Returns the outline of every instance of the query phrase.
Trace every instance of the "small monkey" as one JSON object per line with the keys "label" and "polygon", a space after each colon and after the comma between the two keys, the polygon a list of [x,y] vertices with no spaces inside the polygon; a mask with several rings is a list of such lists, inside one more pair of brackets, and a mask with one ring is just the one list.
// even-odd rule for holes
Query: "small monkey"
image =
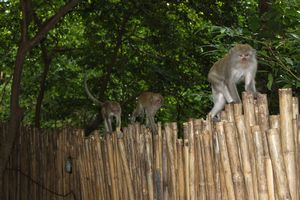
{"label": "small monkey", "polygon": [[119,131],[120,131],[121,127],[121,107],[119,103],[115,101],[106,101],[102,102],[100,101],[91,94],[88,88],[87,83],[87,78],[85,74],[85,80],[84,82],[85,90],[90,99],[97,105],[101,107],[101,114],[104,121],[105,128],[106,132],[112,132],[112,121],[114,116],[116,120],[116,130]]}
{"label": "small monkey", "polygon": [[145,114],[146,116],[146,126],[151,128],[152,132],[156,134],[157,133],[157,129],[155,125],[155,122],[154,117],[157,111],[159,110],[163,103],[163,97],[159,93],[147,92],[142,92],[137,98],[137,105],[134,111],[133,112],[131,120],[131,123],[134,123],[136,121],[136,117],[144,117]]}
{"label": "small monkey", "polygon": [[251,92],[256,96],[257,94],[255,84],[255,78],[257,67],[256,50],[247,44],[238,44],[230,49],[229,53],[227,54],[213,65],[208,74],[208,81],[211,83],[214,106],[210,112],[211,116],[214,121],[219,121],[218,113],[224,108],[225,103],[240,103],[241,101],[236,85],[238,83],[241,81],[245,81],[245,91]]}

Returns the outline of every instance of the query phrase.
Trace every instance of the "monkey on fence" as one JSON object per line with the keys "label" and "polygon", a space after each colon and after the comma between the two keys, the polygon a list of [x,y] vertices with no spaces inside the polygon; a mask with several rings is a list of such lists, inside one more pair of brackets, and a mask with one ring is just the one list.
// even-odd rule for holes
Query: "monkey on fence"
{"label": "monkey on fence", "polygon": [[256,50],[247,44],[238,44],[230,49],[229,53],[227,54],[213,65],[208,74],[208,80],[211,84],[214,106],[210,112],[211,116],[214,121],[219,121],[219,115],[220,111],[224,108],[225,103],[240,103],[241,101],[236,85],[238,83],[241,81],[245,81],[245,90],[251,92],[256,96],[257,94],[255,84],[255,78],[257,67]]}
{"label": "monkey on fence", "polygon": [[149,127],[154,134],[157,134],[157,129],[155,123],[154,117],[157,111],[159,110],[163,103],[163,99],[162,95],[158,93],[148,92],[142,92],[137,98],[137,103],[136,107],[133,112],[131,119],[131,123],[133,123],[135,122],[137,117],[141,117],[143,118],[145,114],[146,116],[146,126]]}
{"label": "monkey on fence", "polygon": [[[101,115],[104,121],[105,129],[106,132],[112,132],[112,121],[114,117],[116,121],[116,130],[119,131],[120,131],[121,127],[121,107],[119,103],[115,101],[106,101],[102,102],[93,96],[90,92],[87,85],[87,77],[85,74],[84,87],[85,85],[85,90],[89,98],[97,105],[101,107]],[[100,117],[98,115],[97,119]],[[100,121],[99,120],[95,120],[98,121]]]}

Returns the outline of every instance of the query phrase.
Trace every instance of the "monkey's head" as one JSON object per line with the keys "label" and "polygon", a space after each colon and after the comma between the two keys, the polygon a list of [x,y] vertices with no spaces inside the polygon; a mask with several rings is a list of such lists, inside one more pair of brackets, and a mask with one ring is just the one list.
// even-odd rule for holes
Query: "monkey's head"
{"label": "monkey's head", "polygon": [[231,57],[235,62],[246,63],[250,62],[254,59],[256,55],[256,51],[250,45],[246,44],[238,44],[232,48],[229,53]]}

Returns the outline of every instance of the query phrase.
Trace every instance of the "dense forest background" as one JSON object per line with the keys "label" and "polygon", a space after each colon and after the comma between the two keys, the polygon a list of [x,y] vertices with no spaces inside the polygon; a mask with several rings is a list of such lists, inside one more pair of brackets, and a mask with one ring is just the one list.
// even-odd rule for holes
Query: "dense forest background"
{"label": "dense forest background", "polygon": [[[18,96],[15,105],[19,104],[22,111],[22,123],[45,128],[68,126],[83,128],[96,117],[99,110],[86,95],[84,89],[84,74],[88,76],[88,84],[93,94],[101,100],[115,100],[120,102],[122,107],[122,122],[125,127],[129,122],[129,117],[133,110],[136,96],[144,90],[159,92],[165,97],[164,105],[155,118],[163,122],[175,121],[181,123],[190,118],[205,117],[212,106],[211,92],[207,79],[207,73],[214,62],[221,57],[236,43],[248,43],[256,49],[259,64],[256,81],[258,92],[267,93],[271,113],[278,113],[277,104],[277,88],[291,87],[297,96],[300,90],[300,0],[275,1],[265,0],[256,1],[252,0],[242,1],[231,0],[169,1],[134,0],[130,1],[113,0],[87,1],[69,1],[74,3],[71,8],[54,23],[49,26],[53,18],[67,2],[61,0],[47,1],[39,0],[25,1],[9,0],[0,0],[0,121],[10,121],[14,94]],[[19,82],[19,92],[13,93],[14,76],[23,48],[24,57]]]}

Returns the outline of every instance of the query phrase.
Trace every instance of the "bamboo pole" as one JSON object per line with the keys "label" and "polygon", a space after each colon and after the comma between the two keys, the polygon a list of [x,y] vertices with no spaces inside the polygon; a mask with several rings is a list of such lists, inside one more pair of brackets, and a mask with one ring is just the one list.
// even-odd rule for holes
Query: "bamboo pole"
{"label": "bamboo pole", "polygon": [[205,160],[205,169],[206,181],[207,185],[208,199],[213,200],[217,199],[216,198],[215,193],[216,192],[215,189],[213,170],[214,168],[212,160],[211,143],[210,139],[211,140],[209,132],[206,129],[202,135],[201,135],[203,139]]}
{"label": "bamboo pole", "polygon": [[226,104],[225,106],[225,110],[227,118],[227,121],[232,122],[234,122],[235,118],[234,120],[234,109],[233,104]]}
{"label": "bamboo pole", "polygon": [[[205,180],[204,167],[204,163],[203,158],[204,160],[202,153],[203,145],[202,147],[200,138],[201,137],[199,132],[195,134],[195,142],[196,150],[195,150],[197,154],[196,159],[198,159],[197,163],[198,165],[197,169],[198,179],[199,192],[198,192],[197,196],[199,200],[203,200],[207,199],[206,196],[206,187]],[[199,130],[200,132],[200,127]]]}
{"label": "bamboo pole", "polygon": [[189,174],[190,178],[189,181],[189,185],[190,191],[189,189],[190,195],[189,193],[190,199],[190,200],[194,200],[196,199],[195,192],[195,161],[194,138],[194,133],[193,122],[194,121],[190,120],[184,125],[187,125],[187,128],[184,130],[187,130],[187,136],[189,143]]}
{"label": "bamboo pole", "polygon": [[123,139],[119,138],[121,139],[118,139],[118,146],[120,154],[121,160],[122,165],[123,165],[125,173],[126,184],[125,184],[127,188],[129,197],[130,200],[133,199],[135,199],[135,196],[133,186],[132,180],[130,176],[130,172],[126,157],[124,143]]}
{"label": "bamboo pole", "polygon": [[189,146],[188,139],[184,139],[183,142],[183,149],[184,165],[184,180],[185,196],[185,200],[189,200],[189,193],[190,195],[189,186],[189,180],[190,176],[189,175],[189,155],[188,150]]}
{"label": "bamboo pole", "polygon": [[258,182],[256,172],[256,162],[253,151],[254,147],[251,131],[251,126],[257,125],[256,124],[255,112],[254,105],[254,98],[252,93],[244,92],[243,91],[242,96],[243,106],[245,122],[247,133],[247,140],[249,143],[248,145],[250,153],[251,169],[252,173],[253,185],[254,195],[255,199],[258,199]]}
{"label": "bamboo pole", "polygon": [[293,118],[292,95],[292,90],[290,89],[279,89],[279,96],[280,114],[280,118],[281,144],[284,158],[287,175],[289,186],[290,191],[292,199],[296,199],[297,195],[297,184],[295,179],[296,171],[295,147],[292,119]]}
{"label": "bamboo pole", "polygon": [[246,192],[244,179],[242,173],[241,166],[238,153],[238,145],[236,139],[236,129],[233,123],[232,122],[228,122],[224,124],[226,142],[228,151],[229,159],[232,172],[232,175],[235,192],[235,197],[238,199],[245,199],[247,198],[247,194]]}
{"label": "bamboo pole", "polygon": [[233,183],[231,170],[228,152],[227,149],[225,134],[223,123],[224,122],[220,122],[216,124],[217,135],[220,148],[220,154],[221,158],[222,168],[224,172],[225,182],[226,183],[227,195],[228,199],[233,200],[235,200],[235,196]]}
{"label": "bamboo pole", "polygon": [[268,193],[267,180],[265,172],[264,157],[264,149],[262,135],[261,131],[259,126],[253,126],[252,128],[252,132],[253,136],[255,149],[256,165],[256,169],[258,177],[258,183],[259,187],[258,189],[259,195],[259,199],[262,200],[268,200],[269,198]]}
{"label": "bamboo pole", "polygon": [[177,142],[177,156],[178,154],[177,161],[178,171],[177,182],[178,198],[176,199],[180,200],[184,200],[184,193],[185,189],[184,184],[184,176],[183,159],[183,143],[182,139],[178,139]]}
{"label": "bamboo pole", "polygon": [[243,114],[239,116],[236,116],[236,124],[238,132],[239,143],[241,155],[241,160],[243,169],[243,173],[245,178],[245,183],[248,199],[255,199],[254,192],[254,188],[252,176],[252,171],[251,166],[249,149],[248,144],[249,142],[246,140],[248,139],[246,134],[247,134],[245,126],[245,122]]}
{"label": "bamboo pole", "polygon": [[279,130],[275,128],[273,128],[269,130],[267,135],[270,153],[272,163],[274,172],[275,181],[276,183],[277,193],[279,200],[288,200],[292,199],[289,190],[288,182],[286,174],[285,166],[281,147],[280,143],[280,139]]}
{"label": "bamboo pole", "polygon": [[146,174],[148,190],[148,198],[149,200],[153,200],[154,198],[153,178],[152,163],[150,146],[152,144],[151,141],[150,134],[151,134],[148,130],[145,135],[145,139],[146,153],[146,158],[145,162],[146,166]]}
{"label": "bamboo pole", "polygon": [[214,163],[213,165],[214,175],[215,191],[215,195],[217,200],[221,200],[222,198],[221,181],[220,164],[219,160],[220,158],[220,153],[219,144],[217,138],[217,134],[215,130],[212,134],[213,146],[213,153]]}
{"label": "bamboo pole", "polygon": [[171,199],[175,199],[177,198],[176,193],[176,178],[175,167],[175,163],[173,162],[176,162],[174,158],[174,153],[172,136],[172,132],[170,126],[170,124],[166,124],[165,127],[167,142],[167,150],[168,160],[170,172],[170,183],[168,184],[170,187],[169,194],[170,194],[169,198]]}
{"label": "bamboo pole", "polygon": [[270,200],[274,200],[275,198],[275,192],[273,174],[273,170],[271,161],[269,153],[269,149],[267,141],[267,137],[266,134],[270,127],[269,120],[269,112],[268,107],[267,96],[264,94],[258,94],[257,98],[258,114],[258,123],[262,132],[262,136],[264,149],[264,158],[266,173],[268,188],[268,192],[269,198]]}

